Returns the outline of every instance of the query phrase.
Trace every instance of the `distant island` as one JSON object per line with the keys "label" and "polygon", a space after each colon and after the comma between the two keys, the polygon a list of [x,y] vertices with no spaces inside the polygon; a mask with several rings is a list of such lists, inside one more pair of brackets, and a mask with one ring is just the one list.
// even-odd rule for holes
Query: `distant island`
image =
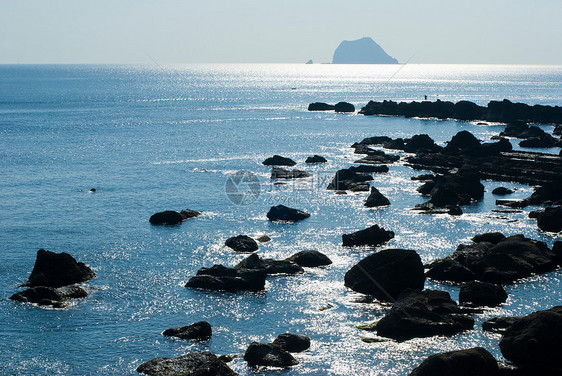
{"label": "distant island", "polygon": [[332,64],[398,64],[397,60],[386,53],[380,45],[375,42],[371,37],[365,37],[360,39],[351,41],[342,41],[334,52]]}

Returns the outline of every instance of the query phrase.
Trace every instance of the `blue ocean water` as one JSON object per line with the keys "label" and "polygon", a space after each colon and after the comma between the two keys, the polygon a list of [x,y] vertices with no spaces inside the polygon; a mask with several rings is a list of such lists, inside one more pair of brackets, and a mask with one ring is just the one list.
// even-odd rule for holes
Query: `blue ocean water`
{"label": "blue ocean water", "polygon": [[[134,375],[139,364],[156,356],[175,357],[191,351],[210,350],[217,354],[242,353],[251,341],[268,341],[286,331],[308,334],[313,342],[310,351],[295,355],[301,364],[288,370],[253,371],[239,358],[229,364],[242,375],[259,374],[308,375],[404,375],[431,353],[483,345],[499,359],[498,336],[480,331],[481,322],[495,315],[520,315],[562,303],[562,272],[556,271],[507,286],[509,300],[502,306],[475,316],[475,329],[449,338],[438,337],[401,342],[364,343],[359,337],[371,335],[354,327],[382,317],[386,306],[354,303],[358,295],[344,288],[343,275],[357,261],[375,251],[371,248],[342,248],[340,235],[377,224],[397,234],[385,247],[417,249],[425,263],[446,255],[478,233],[498,230],[510,235],[519,233],[551,244],[560,237],[542,233],[527,216],[533,206],[518,213],[494,213],[495,199],[490,190],[499,185],[518,189],[513,198],[528,197],[533,187],[507,183],[483,182],[487,190],[483,201],[468,207],[461,217],[418,214],[409,209],[425,200],[416,190],[420,183],[409,180],[424,171],[414,171],[400,163],[390,166],[389,174],[375,174],[374,185],[393,202],[388,208],[369,209],[362,206],[366,193],[338,195],[324,189],[336,170],[349,166],[358,158],[348,146],[365,137],[379,135],[402,137],[425,132],[442,145],[460,130],[469,130],[485,142],[503,129],[502,125],[306,112],[307,103],[349,101],[359,107],[373,100],[464,99],[482,104],[503,98],[533,104],[562,105],[562,66],[407,65],[403,66],[266,65],[112,66],[64,65],[0,66],[0,325],[0,375]],[[327,268],[310,268],[302,275],[269,277],[264,294],[239,294],[193,291],[183,285],[199,268],[219,263],[232,266],[244,257],[223,246],[226,238],[237,234],[268,235],[273,241],[260,245],[260,257],[285,258],[302,249],[315,249],[328,255],[335,263]],[[69,253],[94,269],[98,276],[85,285],[90,295],[63,309],[48,309],[7,300],[29,276],[38,248]],[[274,185],[261,161],[275,153],[290,157],[315,176],[285,185]],[[240,170],[252,172],[260,181],[260,195],[249,205],[234,205],[225,192],[226,180]],[[201,343],[164,338],[161,331],[201,320],[208,320],[215,330],[211,340]],[[202,216],[172,227],[153,227],[147,221],[152,213],[186,208],[204,211]],[[284,204],[313,213],[309,219],[295,224],[273,224],[264,216],[271,205]],[[312,154],[324,155],[329,162],[322,166],[306,166],[303,161]],[[426,282],[426,287],[447,290],[456,300],[460,287]]]}

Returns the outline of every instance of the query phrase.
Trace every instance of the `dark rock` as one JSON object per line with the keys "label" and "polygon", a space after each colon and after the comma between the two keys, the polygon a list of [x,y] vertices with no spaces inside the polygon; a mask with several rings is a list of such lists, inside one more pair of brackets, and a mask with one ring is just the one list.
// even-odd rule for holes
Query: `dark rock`
{"label": "dark rock", "polygon": [[448,142],[446,147],[443,149],[443,153],[456,155],[466,153],[470,153],[474,150],[480,150],[481,145],[480,141],[469,132],[467,131],[460,131]]}
{"label": "dark rock", "polygon": [[411,139],[407,140],[404,147],[404,151],[411,153],[428,152],[426,153],[439,152],[442,148],[435,144],[434,140],[430,138],[427,134],[421,134],[419,135],[414,135]]}
{"label": "dark rock", "polygon": [[237,252],[244,253],[250,253],[254,252],[258,250],[258,245],[256,241],[250,237],[246,235],[238,235],[240,236],[231,237],[225,241],[225,245]]}
{"label": "dark rock", "polygon": [[175,225],[180,223],[187,219],[195,217],[202,213],[188,209],[179,212],[173,211],[169,211],[159,212],[154,214],[150,217],[149,222],[153,225]]}
{"label": "dark rock", "polygon": [[456,216],[464,214],[460,206],[456,205],[449,208],[448,213],[450,215]]}
{"label": "dark rock", "polygon": [[279,335],[272,343],[274,345],[279,347],[288,352],[301,352],[307,350],[310,346],[311,342],[309,337],[305,335],[301,335],[288,333],[284,333]]}
{"label": "dark rock", "polygon": [[92,188],[88,191],[91,193],[95,193],[97,191],[96,188]]}
{"label": "dark rock", "polygon": [[330,105],[325,103],[319,102],[313,102],[315,103],[310,103],[308,106],[308,111],[330,111],[334,110],[335,105]]}
{"label": "dark rock", "polygon": [[376,136],[372,137],[369,137],[364,139],[360,142],[361,144],[372,145],[381,145],[392,140],[390,137],[386,136]]}
{"label": "dark rock", "polygon": [[455,173],[437,176],[432,180],[427,181],[417,190],[422,194],[432,196],[428,202],[416,206],[415,210],[430,210],[434,208],[449,208],[462,205],[467,205],[474,201],[482,199],[484,194],[484,187],[480,182],[480,177],[474,172],[468,169],[461,169]]}
{"label": "dark rock", "polygon": [[410,373],[410,376],[448,376],[452,375],[459,376],[499,376],[498,364],[492,354],[480,347],[455,351],[432,355],[426,359]]}
{"label": "dark rock", "polygon": [[137,372],[152,376],[178,376],[182,375],[197,376],[236,376],[237,374],[233,371],[222,361],[213,354],[209,352],[197,352],[181,356],[177,358],[155,358],[142,364],[137,368]]}
{"label": "dark rock", "polygon": [[500,138],[498,142],[492,143],[483,143],[480,148],[479,153],[477,148],[474,153],[478,156],[478,154],[481,156],[495,156],[499,155],[503,152],[510,152],[513,148],[509,140],[504,138]]}
{"label": "dark rock", "polygon": [[257,254],[252,254],[235,266],[235,270],[236,269],[259,270],[264,272],[268,275],[275,274],[293,274],[305,272],[303,268],[295,262],[287,260],[261,259]]}
{"label": "dark rock", "polygon": [[561,136],[562,134],[562,125],[558,125],[554,127],[553,134],[559,136]]}
{"label": "dark rock", "polygon": [[162,333],[164,336],[175,337],[182,339],[205,340],[209,339],[212,335],[212,330],[211,326],[208,322],[204,321],[200,321],[190,325],[182,327],[171,328],[166,330]]}
{"label": "dark rock", "polygon": [[323,157],[318,155],[315,155],[311,157],[307,157],[307,160],[306,158],[305,163],[310,164],[325,163],[327,162],[326,158]]}
{"label": "dark rock", "polygon": [[406,289],[422,290],[425,282],[424,269],[419,255],[414,250],[392,249],[386,249],[373,254],[363,259],[346,273],[344,280],[345,286],[357,292],[372,295],[378,299],[384,301],[391,301],[395,299]]}
{"label": "dark rock", "polygon": [[299,210],[282,205],[272,206],[267,214],[267,218],[271,221],[283,221],[294,222],[302,220],[310,217],[310,214]]}
{"label": "dark rock", "polygon": [[374,151],[370,153],[366,156],[358,160],[354,161],[354,163],[361,164],[376,164],[374,165],[381,164],[391,164],[399,160],[400,158],[399,156],[386,154],[384,152]]}
{"label": "dark rock", "polygon": [[261,243],[263,243],[268,242],[272,240],[269,236],[265,235],[261,235],[263,236],[260,236],[256,239]]}
{"label": "dark rock", "polygon": [[334,107],[335,112],[355,112],[355,108],[353,104],[345,102],[338,102]]}
{"label": "dark rock", "polygon": [[329,265],[333,262],[325,255],[317,251],[313,250],[305,250],[296,253],[286,260],[291,261],[301,266],[306,267],[315,267]]}
{"label": "dark rock", "polygon": [[272,166],[292,166],[296,165],[296,162],[289,158],[283,157],[278,155],[274,155],[273,157],[268,158],[262,162],[263,165]]}
{"label": "dark rock", "polygon": [[552,136],[547,134],[545,134],[539,137],[531,137],[524,140],[519,143],[519,146],[523,147],[532,148],[551,148],[556,146],[558,140]]}
{"label": "dark rock", "polygon": [[474,236],[471,240],[475,243],[486,242],[494,244],[496,244],[506,238],[502,233],[498,232],[491,232],[489,233],[485,233]]}
{"label": "dark rock", "polygon": [[279,167],[273,167],[271,174],[271,179],[291,179],[306,178],[312,176],[312,174],[306,171],[296,169],[290,170]]}
{"label": "dark rock", "polygon": [[431,290],[420,291],[411,289],[407,289],[400,294],[390,311],[376,324],[377,335],[402,341],[414,338],[420,338],[438,335],[451,336],[473,327],[474,320],[467,316],[462,314],[456,303],[452,300],[447,292]]}
{"label": "dark rock", "polygon": [[434,264],[433,265],[426,274],[427,277],[436,280],[443,281],[447,281],[464,282],[471,281],[475,279],[474,273],[469,269],[460,263],[454,260],[450,259],[445,259]]}
{"label": "dark rock", "polygon": [[360,39],[349,41],[345,40],[341,42],[335,51],[333,57],[332,64],[398,64],[397,60],[386,53],[381,46],[376,43],[371,37],[364,37]]}
{"label": "dark rock", "polygon": [[459,294],[459,303],[470,303],[476,306],[487,306],[492,307],[497,306],[503,303],[507,300],[507,294],[504,288],[500,285],[477,281],[471,281],[462,285]]}
{"label": "dark rock", "polygon": [[368,207],[374,207],[390,205],[390,201],[381,193],[375,187],[371,187],[371,192],[364,205]]}
{"label": "dark rock", "polygon": [[436,178],[436,176],[432,174],[424,174],[420,175],[411,177],[411,180],[418,181],[434,181]]}
{"label": "dark rock", "polygon": [[562,359],[560,355],[562,352],[562,343],[559,338],[562,338],[562,306],[558,306],[547,310],[532,313],[515,321],[505,332],[499,344],[501,352],[506,359],[515,363],[541,366],[562,367]]}
{"label": "dark rock", "polygon": [[364,245],[377,246],[382,244],[388,241],[394,237],[394,233],[392,231],[388,231],[382,228],[377,225],[374,225],[366,229],[362,230],[349,234],[343,234],[342,236],[343,246],[359,246]]}
{"label": "dark rock", "polygon": [[516,321],[520,318],[516,317],[495,317],[490,319],[483,322],[482,325],[482,330],[495,333],[503,333],[508,328]]}
{"label": "dark rock", "polygon": [[365,190],[369,190],[369,184],[366,182],[373,180],[373,177],[369,175],[356,172],[349,169],[344,169],[337,171],[334,177],[326,189],[331,190],[350,190],[354,191]]}
{"label": "dark rock", "polygon": [[397,139],[392,140],[384,143],[383,146],[384,148],[394,150],[404,150],[405,148],[405,140],[401,138],[397,138]]}
{"label": "dark rock", "polygon": [[508,188],[502,187],[496,187],[492,192],[492,194],[499,195],[506,195],[511,194],[515,191],[513,190]]}
{"label": "dark rock", "polygon": [[353,166],[349,167],[349,171],[350,170],[357,173],[385,173],[389,171],[389,170],[388,166],[384,165],[360,165],[358,166]]}
{"label": "dark rock", "polygon": [[17,293],[11,296],[10,299],[15,301],[33,303],[41,305],[49,305],[57,307],[62,307],[65,301],[70,299],[83,298],[88,295],[85,289],[78,286],[66,286],[57,288],[41,286],[36,286]]}
{"label": "dark rock", "polygon": [[281,367],[286,368],[298,364],[298,361],[288,352],[277,346],[270,344],[265,344],[254,342],[249,346],[244,355],[244,360],[251,366],[264,366]]}
{"label": "dark rock", "polygon": [[528,124],[524,121],[512,121],[506,125],[506,128],[500,134],[500,136],[515,137],[520,137],[520,135],[524,132],[529,129],[529,128]]}
{"label": "dark rock", "polygon": [[197,275],[189,279],[185,286],[191,288],[195,288],[218,291],[236,292],[239,291],[261,291],[265,289],[265,284],[266,274],[264,270],[255,270],[228,268],[221,265],[215,265],[211,268],[202,268],[198,270]]}
{"label": "dark rock", "polygon": [[41,249],[37,253],[35,264],[30,276],[24,286],[33,287],[38,286],[55,287],[60,287],[70,285],[87,281],[95,277],[95,273],[87,266],[81,262],[77,262],[72,256],[67,253],[55,253]]}
{"label": "dark rock", "polygon": [[554,207],[546,208],[542,213],[538,214],[537,218],[537,222],[539,229],[549,232],[558,232],[562,231],[562,207]]}

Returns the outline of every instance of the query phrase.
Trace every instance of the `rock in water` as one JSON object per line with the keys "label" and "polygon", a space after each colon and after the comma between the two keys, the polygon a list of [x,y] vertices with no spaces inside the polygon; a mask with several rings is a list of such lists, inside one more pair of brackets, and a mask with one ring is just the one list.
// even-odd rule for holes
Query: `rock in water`
{"label": "rock in water", "polygon": [[326,158],[323,157],[318,155],[315,155],[311,157],[307,157],[307,160],[306,158],[305,163],[310,164],[325,163],[327,162]]}
{"label": "rock in water", "polygon": [[187,219],[195,217],[200,215],[202,213],[190,209],[186,209],[179,212],[173,211],[169,211],[159,212],[154,214],[150,217],[149,222],[154,225],[175,225],[180,223]]}
{"label": "rock in water", "polygon": [[246,235],[240,235],[238,236],[229,238],[225,241],[225,245],[237,252],[244,253],[250,253],[254,252],[258,250],[258,245],[256,241],[250,237]]}
{"label": "rock in water", "polygon": [[342,41],[334,52],[332,64],[396,64],[399,62],[396,59],[388,55],[375,41],[368,37],[365,37],[360,39],[351,41]]}
{"label": "rock in water", "polygon": [[57,288],[41,286],[33,287],[17,293],[10,297],[11,300],[22,302],[35,303],[41,305],[50,305],[55,307],[59,307],[63,306],[64,302],[70,299],[83,298],[88,295],[85,289],[78,286],[66,286]]}
{"label": "rock in water", "polygon": [[171,328],[166,330],[162,333],[164,336],[175,337],[183,339],[205,340],[209,339],[212,335],[212,330],[211,326],[208,322],[204,321],[200,321],[190,325],[182,327]]}
{"label": "rock in water", "polygon": [[268,158],[262,162],[263,165],[274,166],[292,166],[296,165],[296,162],[289,158],[283,157],[278,155],[274,155],[273,157]]}
{"label": "rock in water", "polygon": [[254,342],[249,346],[244,355],[244,359],[251,366],[262,366],[283,367],[283,368],[292,366],[298,364],[298,361],[288,352],[277,346],[270,344],[265,344]]}
{"label": "rock in water", "polygon": [[301,266],[306,267],[315,267],[329,265],[333,262],[325,255],[317,251],[313,250],[305,250],[296,253],[287,259],[288,261],[292,261]]}
{"label": "rock in water", "polygon": [[329,111],[334,110],[335,106],[320,102],[313,102],[315,103],[310,103],[308,107],[308,111]]}
{"label": "rock in water", "polygon": [[504,187],[498,187],[494,189],[493,188],[492,194],[497,195],[505,195],[512,194],[514,191],[511,189]]}
{"label": "rock in water", "polygon": [[266,273],[262,270],[235,269],[226,267],[222,265],[215,265],[211,268],[202,268],[198,270],[197,275],[189,279],[185,286],[191,288],[195,288],[218,291],[236,292],[239,291],[261,291],[265,289],[265,285]]}
{"label": "rock in water", "polygon": [[271,175],[271,179],[293,179],[306,178],[312,176],[312,174],[306,171],[296,169],[292,170],[288,170],[280,167],[273,167]]}
{"label": "rock in water", "polygon": [[285,260],[263,259],[254,253],[243,260],[235,266],[235,270],[236,269],[259,270],[264,272],[268,275],[279,274],[293,274],[300,273],[304,272],[304,269],[293,261]]}
{"label": "rock in water", "polygon": [[364,245],[377,246],[382,244],[388,241],[394,237],[394,233],[391,231],[387,231],[377,225],[374,225],[366,229],[362,230],[349,234],[343,234],[342,236],[343,246],[359,246]]}
{"label": "rock in water", "polygon": [[405,290],[409,288],[420,291],[423,289],[425,280],[424,269],[419,255],[414,250],[392,249],[386,249],[373,254],[363,259],[346,273],[344,279],[346,287],[358,292],[375,296],[377,299],[385,301],[394,301]]}
{"label": "rock in water", "polygon": [[272,344],[281,348],[286,351],[291,352],[301,352],[307,350],[310,346],[310,339],[308,336],[288,333],[284,333],[279,335],[272,343]]}
{"label": "rock in water", "polygon": [[371,187],[371,192],[364,205],[367,207],[374,207],[390,205],[390,201],[376,188],[375,187]]}
{"label": "rock in water", "polygon": [[495,333],[503,333],[520,318],[518,317],[495,317],[482,322],[482,330]]}
{"label": "rock in water", "polygon": [[355,110],[355,108],[353,104],[346,102],[338,102],[334,107],[335,112],[354,112]]}
{"label": "rock in water", "polygon": [[498,376],[499,374],[497,362],[491,353],[480,347],[455,351],[432,355],[426,359],[410,373],[410,376],[448,376],[452,375],[459,376]]}
{"label": "rock in water", "polygon": [[549,232],[558,232],[562,231],[562,207],[551,207],[547,208],[537,216],[537,222],[539,229]]}
{"label": "rock in water", "polygon": [[562,367],[562,343],[560,340],[562,337],[562,306],[558,306],[550,309],[532,313],[515,321],[505,332],[499,344],[501,352],[506,359],[515,363],[523,365],[539,366]]}
{"label": "rock in water", "polygon": [[459,294],[459,303],[470,303],[477,306],[487,306],[492,307],[497,306],[503,303],[507,300],[507,294],[504,288],[500,285],[477,281],[472,281],[462,285]]}
{"label": "rock in water", "polygon": [[37,253],[35,264],[30,276],[24,286],[35,287],[35,286],[60,287],[87,281],[95,277],[95,273],[83,263],[76,261],[72,256],[67,253],[55,253],[41,249]]}
{"label": "rock in water", "polygon": [[285,221],[294,222],[302,220],[310,217],[310,214],[299,210],[282,205],[278,205],[270,208],[269,212],[267,214],[267,218],[271,221]]}
{"label": "rock in water", "polygon": [[151,376],[178,376],[182,375],[197,376],[236,376],[237,374],[228,367],[224,362],[220,360],[213,354],[209,352],[197,352],[181,356],[177,358],[155,358],[140,365],[137,369],[138,372]]}

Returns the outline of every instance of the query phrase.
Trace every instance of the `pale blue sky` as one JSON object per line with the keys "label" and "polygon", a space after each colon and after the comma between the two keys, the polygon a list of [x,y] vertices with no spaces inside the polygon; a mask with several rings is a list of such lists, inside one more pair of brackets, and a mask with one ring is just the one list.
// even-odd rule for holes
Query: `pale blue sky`
{"label": "pale blue sky", "polygon": [[154,0],[102,0],[92,1],[70,0],[0,0],[0,63],[152,63],[148,55],[160,64],[213,62],[284,63],[305,63],[309,58],[317,62],[330,62],[338,42],[370,36],[391,55],[403,63],[413,55],[412,63],[497,63],[520,64],[562,64],[562,0],[504,0],[442,1],[434,0],[358,1],[302,0],[208,0],[204,1]]}

